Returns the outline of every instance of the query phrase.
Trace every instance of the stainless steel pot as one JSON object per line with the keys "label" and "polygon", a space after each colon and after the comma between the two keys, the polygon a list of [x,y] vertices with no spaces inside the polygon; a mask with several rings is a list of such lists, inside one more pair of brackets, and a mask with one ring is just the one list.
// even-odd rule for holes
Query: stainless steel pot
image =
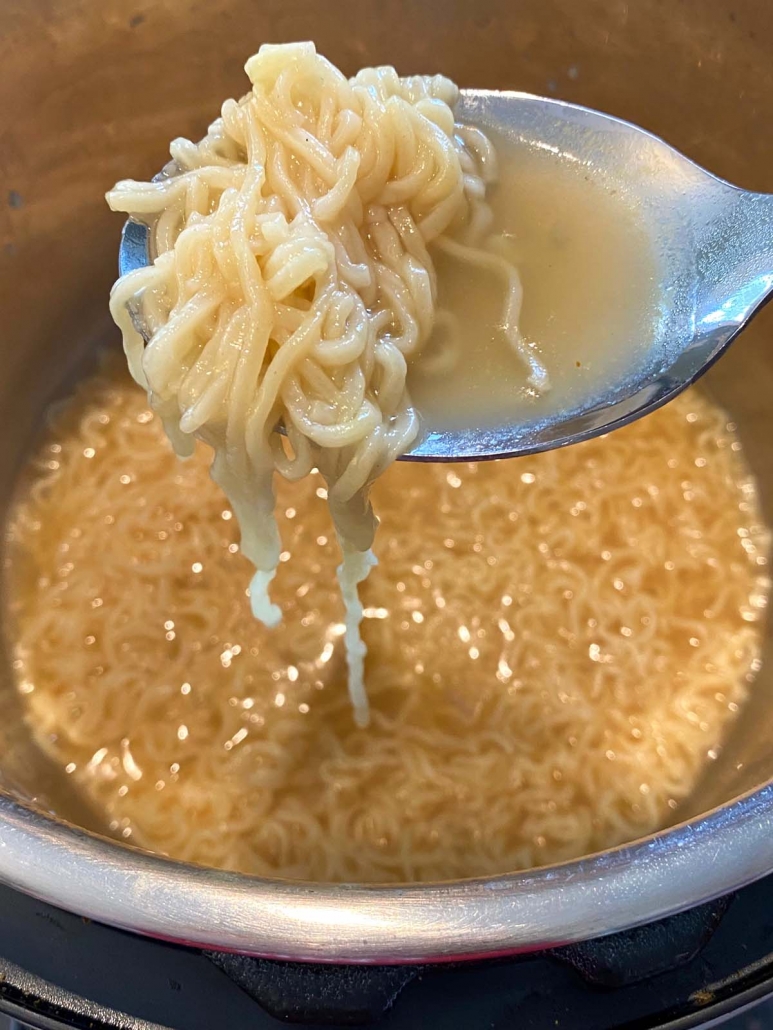
{"label": "stainless steel pot", "polygon": [[[394,63],[403,72],[443,70],[462,85],[513,88],[554,95],[607,110],[651,129],[715,172],[746,188],[773,191],[769,113],[773,99],[773,6],[745,0],[508,0],[340,0],[336,5],[297,0],[7,0],[0,8],[0,497],[7,502],[14,476],[50,398],[68,382],[94,342],[112,332],[106,320],[106,293],[114,276],[119,225],[106,209],[101,195],[119,176],[152,174],[163,163],[168,139],[183,132],[197,139],[222,98],[243,91],[242,62],[261,42],[308,38],[346,70],[368,63]],[[191,867],[139,852],[99,835],[99,821],[63,788],[58,776],[27,738],[10,685],[6,659],[0,662],[0,880],[78,913],[148,934],[253,953],[321,961],[413,961],[500,953],[589,937],[640,923],[718,895],[773,870],[773,653],[755,685],[754,697],[689,805],[689,821],[629,846],[556,867],[486,880],[408,887],[319,886],[267,881]],[[773,522],[773,316],[765,312],[709,377],[708,387],[736,419]]]}

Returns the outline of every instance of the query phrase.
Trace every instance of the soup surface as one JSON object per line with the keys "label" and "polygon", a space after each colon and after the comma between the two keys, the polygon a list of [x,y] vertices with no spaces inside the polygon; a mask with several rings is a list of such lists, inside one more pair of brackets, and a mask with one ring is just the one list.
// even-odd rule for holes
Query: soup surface
{"label": "soup surface", "polygon": [[487,271],[436,253],[440,308],[457,320],[459,339],[470,342],[460,349],[457,362],[440,371],[433,356],[445,341],[442,324],[428,343],[426,357],[422,355],[409,367],[408,382],[411,396],[427,427],[440,430],[515,422],[539,422],[586,406],[665,357],[655,352],[653,340],[661,303],[655,254],[635,203],[618,182],[605,179],[601,172],[527,143],[495,139],[500,177],[488,193],[496,236],[490,245],[517,267],[524,292],[518,328],[550,374],[550,390],[540,395],[525,384],[522,359],[506,341],[501,324],[502,281]]}
{"label": "soup surface", "polygon": [[58,411],[22,485],[8,531],[5,574],[16,679],[35,737],[98,806],[115,835],[176,858],[253,873],[332,881],[418,881],[497,873],[580,855],[633,838],[678,817],[678,806],[716,754],[759,666],[759,621],[766,601],[767,536],[734,427],[721,411],[695,392],[605,439],[515,462],[457,466],[397,464],[375,484],[380,563],[363,589],[371,726],[356,727],[344,685],[343,610],[335,579],[338,556],[320,476],[277,485],[283,552],[275,589],[285,620],[272,631],[254,621],[244,588],[249,576],[232,513],[208,474],[209,457],[203,447],[185,464],[174,456],[144,397],[117,362],[80,386],[75,400]]}

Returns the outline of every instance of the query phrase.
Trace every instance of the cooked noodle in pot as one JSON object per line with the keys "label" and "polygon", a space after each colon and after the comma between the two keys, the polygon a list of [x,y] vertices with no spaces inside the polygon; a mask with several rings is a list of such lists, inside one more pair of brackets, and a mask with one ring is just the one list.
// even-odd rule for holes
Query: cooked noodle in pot
{"label": "cooked noodle in pot", "polygon": [[174,857],[259,874],[339,881],[421,881],[496,873],[580,855],[647,833],[679,815],[673,810],[715,756],[758,668],[768,539],[736,434],[721,411],[695,393],[605,439],[515,462],[444,466],[395,465],[375,484],[383,560],[362,590],[371,726],[357,729],[344,690],[343,608],[335,583],[336,554],[321,475],[277,484],[281,547],[276,596],[284,622],[270,631],[252,619],[233,512],[210,479],[204,449],[182,464],[171,454],[158,419],[124,375],[83,382],[74,406],[56,419],[11,523],[8,574],[19,688],[36,738],[104,812],[116,835]]}

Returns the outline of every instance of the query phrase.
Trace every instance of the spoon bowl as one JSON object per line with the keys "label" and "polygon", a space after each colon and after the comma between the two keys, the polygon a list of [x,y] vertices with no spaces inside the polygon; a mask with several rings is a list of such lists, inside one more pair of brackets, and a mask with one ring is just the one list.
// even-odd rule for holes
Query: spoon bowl
{"label": "spoon bowl", "polygon": [[[490,427],[473,425],[438,432],[429,424],[402,461],[475,461],[531,454],[586,440],[621,427],[655,410],[697,380],[720,356],[770,296],[773,286],[773,196],[741,190],[707,172],[648,131],[616,117],[562,101],[511,91],[463,90],[456,110],[457,118],[506,140],[551,152],[624,186],[639,212],[657,259],[659,312],[647,363],[641,364],[613,388],[589,398],[583,405],[539,421],[519,420]],[[151,262],[149,227],[131,219],[124,225],[119,254],[119,270],[122,275]]]}

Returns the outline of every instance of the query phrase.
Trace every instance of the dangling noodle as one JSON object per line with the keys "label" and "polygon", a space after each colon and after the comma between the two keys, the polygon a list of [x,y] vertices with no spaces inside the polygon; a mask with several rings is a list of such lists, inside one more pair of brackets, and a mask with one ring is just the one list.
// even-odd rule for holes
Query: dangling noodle
{"label": "dangling noodle", "polygon": [[[327,482],[328,500],[344,556],[338,574],[347,609],[349,688],[357,722],[367,724],[368,708],[362,677],[363,653],[357,587],[375,561],[370,551],[377,523],[368,498],[369,484],[416,441],[420,423],[406,388],[406,364],[420,353],[436,322],[436,284],[431,245],[500,276],[505,286],[503,332],[522,358],[529,385],[540,392],[548,387],[547,373],[517,332],[522,290],[516,269],[486,246],[491,220],[485,190],[496,174],[494,152],[483,132],[454,122],[457,88],[442,76],[399,78],[393,68],[365,69],[349,81],[308,43],[262,47],[245,67],[254,88],[239,102],[229,99],[199,145],[180,138],[172,143],[173,173],[153,182],[120,181],[107,197],[110,207],[152,224],[156,257],[153,265],[125,275],[113,288],[110,311],[121,329],[131,374],[148,392],[178,455],[191,455],[196,436],[214,448],[212,475],[230,500],[242,531],[241,549],[257,569],[250,586],[253,614],[271,627],[282,617],[266,593],[280,561],[280,541],[274,517],[274,471],[293,481],[318,468]],[[451,339],[444,359],[454,359]]]}

